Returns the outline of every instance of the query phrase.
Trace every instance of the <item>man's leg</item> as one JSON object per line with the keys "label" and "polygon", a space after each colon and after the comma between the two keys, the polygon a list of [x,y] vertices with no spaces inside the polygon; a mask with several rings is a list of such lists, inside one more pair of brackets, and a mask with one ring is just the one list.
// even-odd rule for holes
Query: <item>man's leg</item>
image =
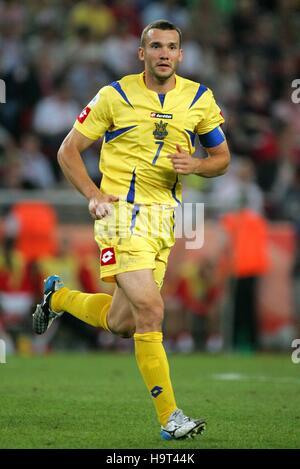
{"label": "man's leg", "polygon": [[135,330],[135,323],[131,307],[127,297],[123,291],[119,286],[116,286],[113,296],[111,306],[108,312],[107,319],[108,328],[111,332],[124,338],[128,338],[133,337]]}
{"label": "man's leg", "polygon": [[[43,304],[38,306],[33,316],[34,330],[42,316],[35,315],[47,309],[51,315],[57,317],[59,312],[65,311],[82,320],[98,327],[101,321],[106,324],[108,330],[124,337],[130,337],[134,334],[136,360],[145,382],[153,398],[159,421],[162,426],[161,433],[162,439],[185,438],[192,437],[198,433],[202,433],[205,427],[205,421],[201,419],[192,419],[185,416],[181,410],[177,408],[170,378],[168,362],[162,343],[162,337],[161,326],[163,318],[163,302],[158,288],[153,277],[153,272],[150,268],[138,271],[116,274],[118,285],[112,297],[104,294],[86,294],[76,291],[64,289],[61,280],[58,276],[49,277],[47,281],[55,277],[57,281],[45,296]],[[57,294],[61,289],[63,294],[59,298]],[[49,318],[45,327],[49,327]],[[57,295],[52,305],[52,298]],[[54,311],[50,309],[49,302]],[[43,333],[40,328],[38,333]],[[104,296],[108,297],[104,302]]]}
{"label": "man's leg", "polygon": [[123,291],[117,285],[116,287],[113,296],[103,293],[89,294],[63,288],[54,293],[51,299],[50,307],[55,311],[64,311],[93,326],[103,328],[123,337],[132,337],[135,329],[135,325],[133,316],[129,302]]}
{"label": "man's leg", "polygon": [[[33,330],[38,334],[43,334],[49,327],[56,318],[64,312],[68,313],[88,324],[97,327],[101,327],[123,337],[132,337],[135,327],[133,316],[128,300],[120,288],[116,287],[113,296],[104,293],[90,294],[65,288],[59,276],[49,276],[45,282],[45,290],[44,298],[41,304],[37,305],[33,318]],[[113,319],[108,321],[108,316]]]}
{"label": "man's leg", "polygon": [[161,327],[163,316],[163,304],[159,290],[154,281],[152,270],[146,270],[117,274],[118,285],[114,293],[113,298],[105,294],[88,294],[63,288],[53,293],[50,305],[51,309],[58,312],[65,311],[95,327],[102,327],[124,337],[131,337],[136,329],[134,337],[136,356],[139,368],[148,388],[152,395],[159,419],[162,425],[166,423],[171,413],[177,408],[170,379],[168,361],[162,343],[162,336]]}
{"label": "man's leg", "polygon": [[135,322],[136,330],[134,336],[136,361],[148,389],[151,393],[158,417],[161,425],[165,425],[169,417],[177,408],[170,378],[169,367],[167,357],[162,342],[162,334],[161,329],[164,310],[163,302],[158,288],[153,277],[153,271],[149,269],[117,274],[117,282],[119,286],[123,291],[131,305]]}
{"label": "man's leg", "polygon": [[77,318],[90,325],[108,330],[109,330],[107,323],[107,314],[112,302],[112,296],[107,294],[101,293],[91,294],[85,293],[75,290],[71,290],[65,287],[63,287],[52,294],[49,306],[53,312],[58,312],[62,311],[67,312]]}

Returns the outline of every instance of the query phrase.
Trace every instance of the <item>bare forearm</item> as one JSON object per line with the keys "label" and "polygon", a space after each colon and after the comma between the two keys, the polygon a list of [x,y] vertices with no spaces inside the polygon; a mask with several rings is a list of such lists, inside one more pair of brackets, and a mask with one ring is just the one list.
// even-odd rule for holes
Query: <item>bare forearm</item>
{"label": "bare forearm", "polygon": [[99,195],[99,189],[94,183],[89,176],[86,169],[79,152],[76,148],[67,144],[62,144],[62,145],[58,153],[58,161],[61,168],[65,176],[79,192],[85,196],[88,200]]}
{"label": "bare forearm", "polygon": [[103,218],[112,213],[112,204],[118,201],[118,197],[111,194],[103,194],[90,178],[82,159],[81,153],[92,145],[94,141],[85,136],[80,132],[73,128],[65,138],[58,152],[58,161],[63,172],[67,179],[72,183],[75,188],[87,198],[89,202],[88,207],[90,214],[94,220]]}
{"label": "bare forearm", "polygon": [[225,174],[226,171],[229,165],[229,157],[227,153],[216,156],[210,156],[210,154],[207,158],[197,159],[195,157],[195,169],[193,173],[206,178],[214,177],[219,176]]}

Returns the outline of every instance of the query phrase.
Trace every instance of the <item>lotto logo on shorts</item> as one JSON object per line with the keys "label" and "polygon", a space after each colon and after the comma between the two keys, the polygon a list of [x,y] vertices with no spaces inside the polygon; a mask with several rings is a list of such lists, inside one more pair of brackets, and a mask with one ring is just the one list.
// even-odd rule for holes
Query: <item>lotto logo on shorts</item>
{"label": "lotto logo on shorts", "polygon": [[87,117],[89,113],[91,110],[92,109],[88,106],[86,106],[82,111],[77,118],[77,120],[81,123],[83,123]]}
{"label": "lotto logo on shorts", "polygon": [[102,250],[100,260],[101,266],[104,266],[114,264],[116,263],[115,254],[114,248],[106,248]]}

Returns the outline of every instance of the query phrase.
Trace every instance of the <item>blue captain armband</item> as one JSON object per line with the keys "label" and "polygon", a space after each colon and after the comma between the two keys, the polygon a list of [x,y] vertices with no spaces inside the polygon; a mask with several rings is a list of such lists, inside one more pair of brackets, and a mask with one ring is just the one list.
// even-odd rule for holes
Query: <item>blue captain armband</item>
{"label": "blue captain armband", "polygon": [[199,139],[203,147],[213,147],[218,145],[225,141],[225,136],[220,126],[219,126],[205,134],[203,134],[199,135]]}

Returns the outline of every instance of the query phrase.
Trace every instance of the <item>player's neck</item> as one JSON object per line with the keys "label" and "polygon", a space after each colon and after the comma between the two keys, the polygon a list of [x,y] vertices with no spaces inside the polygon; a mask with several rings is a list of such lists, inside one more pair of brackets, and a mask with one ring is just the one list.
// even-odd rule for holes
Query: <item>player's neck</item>
{"label": "player's neck", "polygon": [[148,73],[144,73],[143,77],[144,79],[145,84],[147,88],[158,93],[159,94],[165,94],[175,88],[176,84],[176,79],[174,74],[169,78],[163,81],[161,81],[156,78]]}

